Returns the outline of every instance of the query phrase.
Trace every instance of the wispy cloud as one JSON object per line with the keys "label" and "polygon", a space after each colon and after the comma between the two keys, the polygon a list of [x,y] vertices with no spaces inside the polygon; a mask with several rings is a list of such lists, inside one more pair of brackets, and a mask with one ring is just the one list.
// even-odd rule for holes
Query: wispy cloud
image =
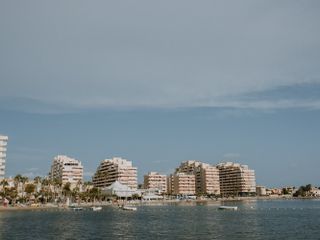
{"label": "wispy cloud", "polygon": [[[166,108],[189,107],[227,107],[243,109],[274,109],[297,108],[319,109],[319,95],[312,98],[285,97],[282,87],[310,84],[320,85],[320,32],[317,24],[320,20],[318,2],[299,3],[270,1],[266,2],[249,1],[228,3],[224,1],[209,1],[199,4],[192,1],[176,1],[144,2],[121,4],[117,2],[102,2],[98,5],[76,1],[71,5],[54,2],[44,2],[40,4],[27,4],[22,1],[18,3],[10,1],[4,4],[0,11],[0,30],[2,34],[0,49],[0,67],[1,95],[0,109],[46,113],[61,113],[77,111],[84,109],[117,108]],[[245,97],[254,93],[268,93],[277,90],[277,95]],[[50,21],[41,21],[45,16],[50,16]]]}
{"label": "wispy cloud", "polygon": [[223,161],[234,161],[239,159],[241,155],[238,153],[225,153],[223,156]]}
{"label": "wispy cloud", "polygon": [[[53,109],[51,104],[42,103],[40,108],[32,104],[30,106],[27,101],[22,108],[14,103],[10,103],[10,101],[3,101],[0,105],[0,110],[10,110],[27,112],[31,113],[54,114],[73,113],[80,112],[84,110],[115,109],[127,109],[156,108],[163,109],[167,108],[171,109],[184,108],[190,108],[205,107],[230,109],[226,114],[231,115],[243,114],[243,111],[250,110],[258,110],[262,111],[288,109],[299,109],[320,110],[320,97],[308,97],[309,91],[305,92],[305,98],[301,97],[291,97],[289,98],[285,96],[281,99],[281,94],[276,87],[277,95],[276,97],[270,96],[267,98],[260,96],[252,97],[251,94],[256,94],[256,92],[250,92],[248,95],[228,96],[203,100],[197,100],[190,102],[179,103],[174,101],[170,102],[151,102],[147,99],[136,102],[119,102],[109,103],[107,98],[105,102],[102,98],[100,102],[88,101],[82,105],[80,101],[77,106],[70,104],[69,106],[61,104],[61,108],[57,103]],[[265,91],[259,91],[262,96]],[[238,112],[237,113],[237,109],[242,111]],[[270,93],[270,89],[266,92]],[[320,85],[316,87],[319,88]]]}

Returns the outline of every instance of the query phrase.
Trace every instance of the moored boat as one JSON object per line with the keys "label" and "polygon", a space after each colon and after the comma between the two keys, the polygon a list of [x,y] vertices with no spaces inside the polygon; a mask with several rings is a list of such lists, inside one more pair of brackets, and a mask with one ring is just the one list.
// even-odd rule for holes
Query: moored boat
{"label": "moored boat", "polygon": [[220,206],[219,209],[222,210],[236,210],[239,208],[236,206]]}
{"label": "moored boat", "polygon": [[72,209],[74,211],[81,211],[84,209],[81,207],[70,207],[70,209]]}
{"label": "moored boat", "polygon": [[120,209],[130,211],[137,211],[137,208],[136,207],[123,205],[123,206],[120,207]]}
{"label": "moored boat", "polygon": [[95,206],[91,207],[91,210],[94,211],[101,211],[102,209],[102,207],[100,206]]}

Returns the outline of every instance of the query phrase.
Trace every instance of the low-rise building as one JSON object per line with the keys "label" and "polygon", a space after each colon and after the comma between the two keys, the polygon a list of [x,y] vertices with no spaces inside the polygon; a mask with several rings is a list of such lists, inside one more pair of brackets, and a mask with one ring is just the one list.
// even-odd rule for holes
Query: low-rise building
{"label": "low-rise building", "polygon": [[310,191],[310,195],[316,197],[320,197],[320,189],[315,187],[312,187]]}
{"label": "low-rise building", "polygon": [[256,192],[257,196],[266,196],[267,194],[267,190],[265,186],[256,186]]}

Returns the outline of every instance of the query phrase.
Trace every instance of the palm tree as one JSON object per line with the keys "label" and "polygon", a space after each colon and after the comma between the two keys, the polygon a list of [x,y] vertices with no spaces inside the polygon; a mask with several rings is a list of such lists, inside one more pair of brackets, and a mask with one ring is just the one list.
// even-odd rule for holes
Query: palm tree
{"label": "palm tree", "polygon": [[30,183],[31,184],[27,184],[25,187],[25,192],[27,193],[27,197],[30,202],[30,199],[33,192],[34,194],[36,187],[35,185]]}
{"label": "palm tree", "polygon": [[19,184],[21,181],[22,183],[22,176],[23,175],[19,174],[15,176],[14,179],[14,183],[16,187],[17,189]]}
{"label": "palm tree", "polygon": [[83,183],[83,187],[84,187],[83,191],[87,191],[89,187],[90,188],[92,186],[92,182],[88,181],[87,181]]}
{"label": "palm tree", "polygon": [[51,200],[53,200],[54,196],[53,197],[54,193],[51,188],[52,184],[53,186],[53,182],[52,180],[47,178],[43,178],[41,184],[41,193],[43,196],[44,201],[47,202],[48,202],[49,198]]}
{"label": "palm tree", "polygon": [[53,179],[54,195],[55,200],[58,196],[59,196],[61,192],[62,182],[60,179],[54,178],[56,179]]}
{"label": "palm tree", "polygon": [[[25,193],[26,182],[30,181],[29,180],[28,177],[24,176],[22,176],[21,180],[22,184],[22,188],[23,194]],[[22,196],[26,197],[24,195]]]}
{"label": "palm tree", "polygon": [[14,183],[17,193],[17,198],[21,196],[20,194],[22,190],[21,188],[20,190],[20,185],[22,181],[22,176],[23,175],[19,174],[15,176],[14,179]]}
{"label": "palm tree", "polygon": [[76,186],[76,187],[72,189],[71,194],[72,198],[75,200],[79,199],[80,188]]}
{"label": "palm tree", "polygon": [[63,193],[65,197],[70,196],[71,190],[71,184],[72,183],[69,182],[65,183],[65,184],[63,188]]}
{"label": "palm tree", "polygon": [[3,179],[0,183],[0,184],[2,187],[2,194],[0,194],[4,196],[2,197],[6,197],[7,186],[9,185],[6,179]]}
{"label": "palm tree", "polygon": [[7,195],[11,200],[11,204],[14,206],[16,202],[17,196],[18,198],[18,193],[16,188],[14,187],[10,187],[12,188],[7,189]]}
{"label": "palm tree", "polygon": [[42,183],[42,178],[40,176],[36,176],[34,179],[34,182],[38,184],[38,183]]}
{"label": "palm tree", "polygon": [[90,201],[95,202],[96,199],[100,200],[101,194],[101,190],[99,188],[95,187],[94,186],[91,190],[90,188],[89,195],[90,197]]}

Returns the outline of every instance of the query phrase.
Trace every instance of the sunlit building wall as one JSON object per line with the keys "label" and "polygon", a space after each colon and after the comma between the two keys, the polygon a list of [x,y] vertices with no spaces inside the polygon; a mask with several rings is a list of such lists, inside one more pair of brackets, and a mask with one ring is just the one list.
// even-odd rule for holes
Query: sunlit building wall
{"label": "sunlit building wall", "polygon": [[6,158],[7,145],[8,137],[3,135],[0,135],[0,179],[3,179],[5,175]]}

